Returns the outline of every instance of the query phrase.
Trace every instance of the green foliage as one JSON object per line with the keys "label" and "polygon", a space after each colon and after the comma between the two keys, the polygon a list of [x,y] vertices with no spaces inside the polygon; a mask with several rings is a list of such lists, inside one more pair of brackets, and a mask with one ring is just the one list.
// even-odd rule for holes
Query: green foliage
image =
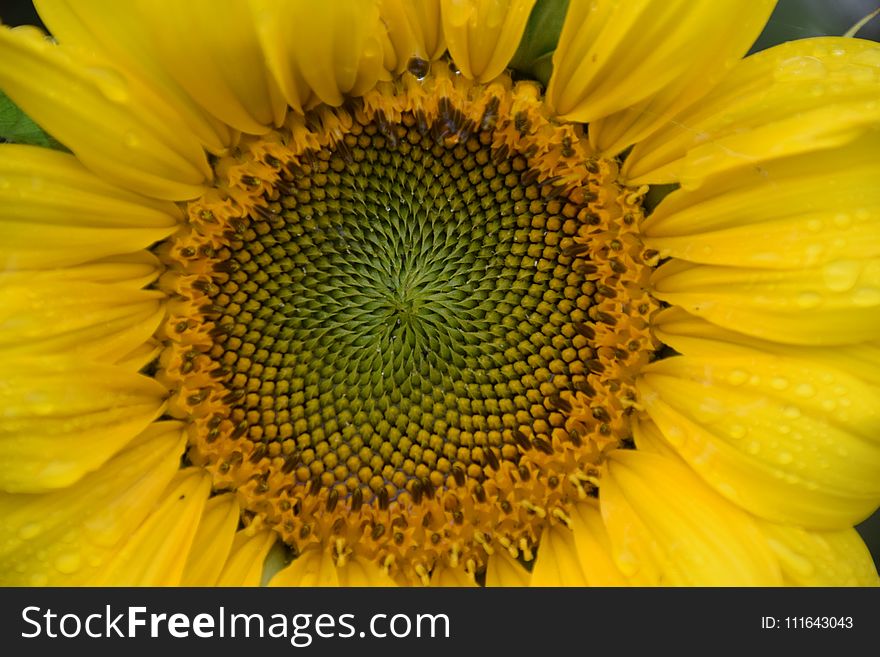
{"label": "green foliage", "polygon": [[64,150],[63,146],[50,135],[43,130],[31,119],[0,90],[0,141],[40,146],[60,150]]}
{"label": "green foliage", "polygon": [[569,0],[538,0],[532,11],[519,46],[510,64],[511,68],[524,75],[540,81],[546,85],[552,71],[552,57],[557,45],[568,6]]}

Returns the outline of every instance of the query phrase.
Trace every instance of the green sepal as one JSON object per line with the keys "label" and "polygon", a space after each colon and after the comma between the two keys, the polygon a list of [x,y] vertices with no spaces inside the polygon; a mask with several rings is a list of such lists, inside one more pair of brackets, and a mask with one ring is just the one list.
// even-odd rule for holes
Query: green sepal
{"label": "green sepal", "polygon": [[552,56],[558,43],[568,6],[569,0],[537,0],[531,13],[519,46],[511,61],[510,67],[516,71],[531,78],[536,79],[546,85],[552,71]]}
{"label": "green sepal", "polygon": [[57,150],[66,150],[64,146],[47,133],[20,109],[7,95],[0,91],[0,141],[40,146]]}

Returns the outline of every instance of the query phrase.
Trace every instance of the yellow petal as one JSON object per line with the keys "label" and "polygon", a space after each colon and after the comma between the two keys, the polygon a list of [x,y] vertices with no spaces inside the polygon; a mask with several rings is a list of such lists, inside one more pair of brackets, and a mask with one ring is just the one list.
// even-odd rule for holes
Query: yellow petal
{"label": "yellow petal", "polygon": [[157,291],[132,290],[117,286],[79,282],[28,281],[23,279],[6,285],[0,277],[0,353],[5,359],[13,355],[77,355],[85,359],[114,363],[147,342],[164,317],[163,294]]}
{"label": "yellow petal", "polygon": [[165,0],[137,0],[133,6],[110,3],[111,10],[100,19],[113,25],[131,23],[130,14],[136,14],[142,36],[138,41],[149,56],[202,108],[224,123],[240,131],[255,134],[265,133],[270,125],[283,122],[286,105],[265,62],[250,7],[244,2],[227,2],[221,8],[212,0],[192,0],[181,4]]}
{"label": "yellow petal", "polygon": [[529,585],[535,587],[588,586],[589,583],[583,569],[581,559],[575,541],[573,532],[563,525],[554,524],[545,527],[540,540],[538,552],[532,571]]}
{"label": "yellow petal", "polygon": [[[851,528],[835,531],[814,531],[790,525],[781,525],[756,518],[756,523],[764,535],[768,545],[776,557],[786,584],[809,586],[878,585],[878,579],[871,555],[858,533]],[[636,445],[639,450],[660,454],[679,461],[679,456],[664,438],[659,428],[652,421],[635,421],[633,429]]]}
{"label": "yellow petal", "polygon": [[39,271],[16,272],[0,273],[4,283],[24,280],[41,281],[77,281],[112,284],[132,290],[140,289],[155,281],[163,268],[157,257],[150,252],[140,251],[135,253],[110,256],[101,259],[59,269]]}
{"label": "yellow petal", "polygon": [[386,60],[386,68],[397,73],[403,72],[409,60],[413,57],[428,61],[432,61],[442,56],[446,49],[442,28],[440,0],[380,0],[380,13],[390,39],[394,56],[391,61]]}
{"label": "yellow petal", "polygon": [[36,267],[60,267],[145,248],[171,234],[181,218],[179,210],[171,203],[154,201],[107,184],[84,168],[72,155],[38,147],[4,144],[0,148],[0,202],[4,210],[0,220],[0,270],[25,269]]}
{"label": "yellow petal", "polygon": [[851,528],[840,531],[828,532],[809,531],[798,527],[761,523],[761,527],[771,548],[776,555],[787,583],[792,585],[816,587],[861,586],[879,586],[880,581],[869,551],[856,531]]}
{"label": "yellow petal", "polygon": [[293,43],[291,32],[296,24],[294,16],[295,6],[290,3],[280,3],[273,0],[250,0],[250,4],[255,30],[266,61],[266,66],[287,104],[301,114],[313,98],[312,91],[302,74],[292,53]]}
{"label": "yellow petal", "polygon": [[690,471],[676,461],[659,455],[629,450],[619,450],[612,453],[606,476],[602,480],[600,490],[601,513],[608,531],[616,564],[625,575],[662,585],[739,586],[753,585],[772,586],[781,583],[778,568],[761,532],[750,517],[715,493]]}
{"label": "yellow petal", "polygon": [[441,0],[443,32],[449,52],[464,77],[486,83],[495,78],[506,68],[519,44],[535,0]]}
{"label": "yellow petal", "polygon": [[880,77],[880,44],[856,39],[827,37],[785,43],[746,58],[707,96],[669,121],[667,125],[636,145],[627,158],[621,173],[631,184],[678,182],[685,188],[696,188],[709,177],[742,168],[760,170],[765,161],[797,154],[815,153],[847,144],[874,130],[880,122],[880,105],[876,102],[878,81]]}
{"label": "yellow petal", "polygon": [[210,476],[202,470],[194,467],[177,472],[149,516],[128,541],[123,544],[100,574],[95,583],[99,586],[180,586],[183,571],[211,488]]}
{"label": "yellow petal", "polygon": [[269,586],[278,587],[292,586],[297,587],[317,586],[322,587],[332,587],[339,586],[339,580],[336,566],[332,558],[327,554],[323,548],[316,548],[305,551],[288,566],[275,574],[269,582]]}
{"label": "yellow petal", "polygon": [[183,572],[181,586],[215,586],[232,547],[240,516],[240,510],[234,494],[228,493],[211,498],[206,504]]}
{"label": "yellow petal", "polygon": [[156,41],[144,28],[143,22],[137,11],[133,11],[130,3],[123,4],[112,0],[33,0],[41,18],[52,34],[61,44],[74,46],[99,58],[103,64],[119,71],[128,77],[137,77],[172,107],[202,144],[211,152],[221,152],[232,142],[232,131],[227,126],[200,107],[161,66],[156,55]]}
{"label": "yellow petal", "polygon": [[0,366],[0,488],[10,492],[39,492],[72,484],[87,473],[100,467],[159,415],[164,405],[165,389],[154,380],[114,366],[87,362],[79,358],[52,357],[30,358],[15,355],[3,360]]}
{"label": "yellow petal", "polygon": [[655,296],[721,326],[761,338],[786,343],[808,345],[838,345],[871,340],[880,334],[880,257],[866,260],[836,261],[827,265],[796,270],[753,269],[691,264],[673,260],[656,271],[652,278]]}
{"label": "yellow petal", "polygon": [[384,45],[386,37],[376,4],[368,0],[351,0],[347,2],[330,2],[317,4],[309,0],[294,0],[284,4],[259,0],[252,3],[258,33],[269,67],[288,103],[299,111],[314,100],[337,106],[341,105],[345,95],[361,95],[373,87],[380,78],[388,76],[384,66]]}
{"label": "yellow petal", "polygon": [[460,567],[457,568],[445,567],[441,564],[437,564],[431,573],[430,586],[443,587],[472,587],[476,586],[473,576]]}
{"label": "yellow petal", "polygon": [[572,531],[579,562],[589,586],[626,586],[629,582],[613,561],[611,545],[599,511],[595,506],[584,504],[576,504],[571,510]]}
{"label": "yellow petal", "polygon": [[87,167],[106,180],[146,195],[164,199],[181,200],[198,196],[211,171],[201,146],[177,115],[160,99],[134,80],[128,79],[83,55],[53,44],[34,28],[4,29],[0,30],[0,86],[28,115],[72,150]]}
{"label": "yellow petal", "polygon": [[880,344],[876,341],[836,346],[832,349],[797,345],[787,345],[756,338],[728,329],[723,328],[688,313],[680,308],[668,308],[657,314],[652,321],[654,333],[663,342],[682,354],[700,357],[731,356],[749,356],[755,350],[766,353],[806,360],[847,372],[874,386],[880,386]]}
{"label": "yellow petal", "polygon": [[0,494],[0,580],[2,586],[49,585],[64,586],[90,583],[100,571],[116,547],[131,535],[147,515],[178,468],[185,444],[184,427],[179,422],[154,423],[128,447],[95,472],[68,488],[44,494]]}
{"label": "yellow petal", "polygon": [[151,339],[115,361],[115,364],[124,369],[130,371],[140,371],[157,358],[162,350],[162,345],[154,339]]}
{"label": "yellow petal", "polygon": [[685,461],[719,493],[757,515],[776,521],[825,528],[848,527],[870,515],[880,500],[880,390],[838,370],[811,362],[754,352],[735,356],[693,357],[686,356],[664,359],[646,367],[638,383],[639,399],[668,442]]}
{"label": "yellow petal", "polygon": [[486,574],[486,587],[525,587],[529,585],[530,573],[522,565],[503,550],[496,550],[494,554],[489,557]]}
{"label": "yellow petal", "polygon": [[[723,78],[749,49],[764,27],[775,5],[775,0],[754,0],[744,3],[738,0],[729,0],[722,2],[686,2],[686,9],[694,15],[696,27],[687,28],[682,21],[681,29],[669,35],[668,40],[677,39],[678,44],[663,42],[668,48],[662,53],[657,53],[656,44],[640,39],[630,47],[649,49],[645,63],[654,62],[656,57],[666,56],[673,57],[675,48],[685,47],[687,54],[683,59],[684,66],[672,81],[639,102],[628,105],[612,114],[591,123],[589,129],[590,140],[597,151],[609,156],[616,155],[632,144],[642,140],[682,110],[697,103]],[[631,84],[638,95],[644,93],[639,85],[645,80],[639,77],[644,64],[628,72],[621,84]],[[679,67],[682,62],[675,62],[674,66]]]}
{"label": "yellow petal", "polygon": [[760,172],[750,168],[740,169],[708,179],[696,190],[678,190],[666,197],[643,226],[647,244],[660,252],[661,257],[674,257],[697,263],[768,268],[795,268],[828,265],[825,270],[831,284],[844,285],[847,281],[846,266],[835,263],[880,257],[880,187],[876,183],[880,175],[880,136],[880,132],[843,147],[823,152],[821,156],[795,156],[767,162]]}
{"label": "yellow petal", "polygon": [[747,8],[734,0],[707,3],[684,0],[632,0],[627,2],[571,0],[557,49],[553,57],[553,70],[547,90],[548,103],[564,118],[587,123],[632,108],[633,115],[625,115],[609,127],[610,135],[597,141],[609,148],[620,147],[619,143],[656,127],[650,115],[660,115],[694,102],[722,75],[733,59],[743,54],[760,31],[772,7],[768,2],[751,2]]}
{"label": "yellow petal", "polygon": [[277,540],[277,535],[271,531],[265,530],[252,535],[245,531],[240,531],[235,535],[230,554],[217,581],[217,586],[257,586],[261,583],[266,556]]}
{"label": "yellow petal", "polygon": [[345,587],[397,587],[396,583],[392,580],[378,564],[356,556],[348,559],[345,564],[337,569],[339,585]]}

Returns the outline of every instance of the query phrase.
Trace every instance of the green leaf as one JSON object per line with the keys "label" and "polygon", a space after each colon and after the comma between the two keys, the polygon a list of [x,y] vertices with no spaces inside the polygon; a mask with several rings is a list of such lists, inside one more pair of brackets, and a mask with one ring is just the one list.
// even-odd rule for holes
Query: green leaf
{"label": "green leaf", "polygon": [[552,56],[558,43],[568,6],[569,0],[538,0],[532,10],[520,44],[509,66],[522,74],[540,81],[546,85],[552,71]]}
{"label": "green leaf", "polygon": [[0,90],[0,142],[4,141],[23,144],[35,145],[58,150],[66,150],[60,143],[43,130],[31,119]]}

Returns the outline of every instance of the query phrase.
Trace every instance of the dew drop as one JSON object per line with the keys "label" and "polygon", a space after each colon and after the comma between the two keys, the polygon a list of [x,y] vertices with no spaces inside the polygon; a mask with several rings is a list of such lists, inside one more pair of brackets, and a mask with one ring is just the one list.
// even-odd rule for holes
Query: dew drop
{"label": "dew drop", "polygon": [[852,299],[854,305],[861,307],[868,307],[880,305],[880,290],[868,287],[858,288],[853,294]]}
{"label": "dew drop", "polygon": [[55,560],[54,565],[58,571],[64,574],[70,574],[76,571],[80,567],[81,561],[79,553],[67,553],[62,555],[61,555]]}
{"label": "dew drop", "polygon": [[812,384],[806,383],[802,383],[794,388],[795,394],[801,397],[806,398],[810,398],[816,394],[816,390]]}
{"label": "dew drop", "polygon": [[826,76],[827,72],[825,66],[821,60],[815,57],[809,56],[797,56],[785,59],[779,62],[774,73],[776,79],[782,81],[797,81],[821,79]]}
{"label": "dew drop", "polygon": [[637,558],[633,552],[629,550],[619,550],[616,555],[615,563],[624,575],[630,577],[634,576],[639,570]]}
{"label": "dew drop", "polygon": [[775,377],[771,379],[770,385],[773,389],[778,390],[785,390],[789,386],[789,382],[787,378],[783,377]]}
{"label": "dew drop", "polygon": [[684,441],[684,433],[680,427],[676,426],[671,426],[664,429],[664,434],[668,441],[675,446],[679,447],[683,445]]}
{"label": "dew drop", "polygon": [[93,68],[88,71],[101,92],[109,101],[116,103],[125,103],[129,98],[128,84],[123,77],[110,70],[101,68]]}
{"label": "dew drop", "polygon": [[730,426],[729,430],[729,434],[731,438],[738,439],[742,439],[747,433],[747,429],[743,425],[735,424]]}
{"label": "dew drop", "polygon": [[23,540],[28,540],[33,538],[39,534],[41,530],[41,526],[37,523],[27,523],[20,528],[18,532],[18,536]]}
{"label": "dew drop", "polygon": [[809,309],[814,308],[820,304],[822,299],[820,295],[814,292],[801,292],[796,298],[796,302],[798,306],[804,309]]}
{"label": "dew drop", "polygon": [[835,411],[837,404],[834,399],[823,399],[820,403],[821,409],[827,412]]}
{"label": "dew drop", "polygon": [[782,409],[782,413],[785,418],[790,419],[796,419],[801,416],[801,412],[799,408],[795,406],[791,405],[787,405]]}
{"label": "dew drop", "polygon": [[860,273],[860,268],[857,262],[851,261],[836,261],[828,264],[822,269],[824,282],[828,289],[834,292],[842,292],[853,288],[858,280]]}
{"label": "dew drop", "polygon": [[791,464],[794,460],[793,455],[789,452],[780,452],[777,457],[778,462],[782,465],[787,465]]}
{"label": "dew drop", "polygon": [[746,450],[749,454],[753,455],[757,455],[761,450],[761,443],[755,440],[748,443]]}
{"label": "dew drop", "polygon": [[48,576],[44,573],[33,573],[30,578],[30,585],[38,587],[41,586],[46,586],[48,583]]}
{"label": "dew drop", "polygon": [[747,381],[749,377],[748,372],[741,370],[734,370],[730,372],[727,378],[728,383],[732,385],[737,386],[741,385]]}
{"label": "dew drop", "polygon": [[739,496],[736,490],[733,486],[728,483],[724,482],[719,482],[715,484],[719,493],[728,498],[733,500],[737,500]]}
{"label": "dew drop", "polygon": [[839,213],[834,216],[832,220],[835,226],[842,229],[846,229],[852,226],[852,218],[849,214],[845,213]]}

